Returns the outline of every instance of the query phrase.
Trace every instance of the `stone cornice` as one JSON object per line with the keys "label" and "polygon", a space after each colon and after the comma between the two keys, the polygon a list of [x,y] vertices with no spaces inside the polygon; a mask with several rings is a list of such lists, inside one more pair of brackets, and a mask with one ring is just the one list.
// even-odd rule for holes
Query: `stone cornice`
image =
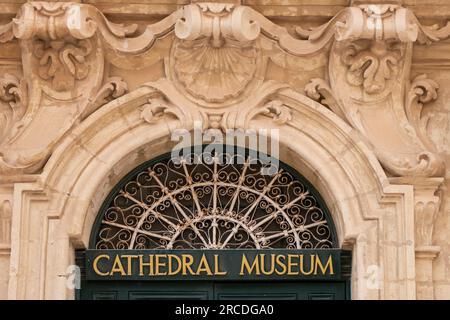
{"label": "stone cornice", "polygon": [[[395,4],[384,4],[380,5],[364,4],[352,7],[345,7],[337,12],[331,21],[311,31],[297,28],[297,36],[306,37],[309,41],[298,40],[295,36],[290,35],[284,27],[280,27],[271,22],[267,18],[249,6],[228,3],[226,7],[233,11],[239,11],[242,16],[240,23],[251,20],[254,26],[261,30],[270,37],[278,41],[287,48],[292,47],[287,42],[293,42],[293,47],[306,47],[289,50],[294,54],[309,54],[308,44],[311,43],[315,46],[321,46],[333,36],[339,41],[358,38],[397,39],[403,42],[413,42],[417,40],[422,43],[429,41],[438,41],[450,35],[450,27],[424,26],[418,21],[413,11]],[[125,45],[117,42],[113,38],[127,38],[126,47],[132,46],[129,42],[153,42],[154,38],[170,31],[182,15],[191,14],[193,8],[200,7],[200,11],[206,12],[214,6],[218,14],[224,10],[219,2],[200,2],[182,7],[174,12],[167,18],[147,27],[144,33],[137,37],[132,37],[138,26],[133,24],[127,26],[110,22],[99,9],[92,5],[74,2],[42,2],[38,1],[25,3],[21,6],[16,18],[1,27],[0,32],[2,42],[8,41],[15,37],[19,39],[29,39],[35,36],[41,39],[57,40],[69,36],[78,39],[84,39],[92,37],[98,31],[109,41],[114,41],[113,46],[120,47]],[[382,29],[383,35],[377,34],[378,25],[369,26],[370,22],[377,20],[379,15],[383,25]],[[202,14],[195,18],[206,17],[209,14]],[[237,24],[236,17],[230,25]],[[221,28],[225,28],[223,22]]]}
{"label": "stone cornice", "polygon": [[[355,5],[368,1],[335,0],[323,1],[319,3],[317,0],[274,0],[269,3],[263,0],[243,0],[241,4],[251,7],[265,16],[269,18],[291,19],[295,17],[312,17],[326,20],[334,16],[341,10],[351,5]],[[171,0],[159,1],[155,3],[149,2],[145,3],[136,1],[127,1],[127,3],[119,3],[116,1],[109,1],[87,0],[82,3],[93,5],[110,18],[115,20],[132,19],[145,19],[157,17],[160,18],[169,15],[184,5],[189,4],[190,0]],[[450,19],[450,3],[445,0],[429,0],[420,2],[415,0],[404,0],[402,1],[390,1],[402,4],[405,7],[413,11],[418,18],[425,19]],[[0,18],[10,19],[15,16],[25,1],[21,0],[11,0],[13,1],[0,2],[1,9]],[[374,3],[377,1],[370,1]]]}

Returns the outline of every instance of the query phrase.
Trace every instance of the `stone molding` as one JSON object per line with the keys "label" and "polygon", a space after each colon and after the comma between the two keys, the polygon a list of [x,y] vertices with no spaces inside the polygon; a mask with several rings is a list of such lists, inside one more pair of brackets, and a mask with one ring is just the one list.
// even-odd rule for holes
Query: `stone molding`
{"label": "stone molding", "polygon": [[4,200],[0,205],[0,248],[9,248],[11,241],[11,221],[12,211],[11,204],[9,200]]}
{"label": "stone molding", "polygon": [[442,193],[441,186],[444,182],[444,178],[429,178],[423,179],[402,177],[400,178],[391,178],[390,181],[395,184],[408,184],[414,186],[414,207],[415,229],[415,252],[416,262],[417,284],[417,299],[434,299],[433,284],[433,262],[438,256],[441,250],[439,246],[433,245],[433,234],[437,215],[440,209],[442,199]]}

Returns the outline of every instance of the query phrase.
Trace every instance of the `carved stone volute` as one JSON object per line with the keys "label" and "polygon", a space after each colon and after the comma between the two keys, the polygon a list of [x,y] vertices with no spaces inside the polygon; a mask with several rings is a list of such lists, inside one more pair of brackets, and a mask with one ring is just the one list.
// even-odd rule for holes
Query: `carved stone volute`
{"label": "carved stone volute", "polygon": [[437,84],[421,78],[411,83],[410,76],[413,42],[417,41],[423,43],[440,40],[448,27],[439,30],[422,26],[411,11],[398,5],[372,5],[368,4],[345,9],[324,26],[308,31],[297,29],[298,33],[314,42],[333,34],[335,38],[330,55],[328,71],[329,85],[316,85],[321,82],[316,79],[306,88],[306,92],[311,98],[321,100],[326,96],[328,105],[339,113],[352,126],[356,128],[367,138],[385,169],[393,176],[413,176],[436,177],[444,176],[444,160],[433,149],[420,124],[420,114],[423,104],[436,99]]}
{"label": "carved stone volute", "polygon": [[175,23],[175,33],[178,38],[184,40],[195,40],[201,37],[206,37],[210,39],[212,47],[218,47],[222,46],[225,39],[233,39],[242,42],[255,40],[260,35],[260,27],[258,23],[252,19],[252,11],[249,7],[241,6],[237,6],[231,3],[218,3],[198,2],[198,3],[185,6],[183,9],[183,16]]}
{"label": "carved stone volute", "polygon": [[[136,24],[127,27],[109,22],[95,7],[78,3],[66,2],[27,2],[21,8],[16,18],[0,30],[3,34],[0,40],[7,41],[17,37],[22,50],[23,80],[17,80],[14,86],[18,88],[13,92],[10,85],[6,87],[6,94],[2,100],[8,99],[8,94],[14,96],[15,102],[10,104],[14,111],[10,116],[5,112],[7,123],[2,129],[0,140],[0,174],[21,173],[34,173],[42,167],[58,140],[84,115],[96,108],[91,104],[98,104],[100,99],[91,100],[101,89],[105,68],[103,39],[123,38],[135,32]],[[41,136],[32,131],[39,127],[45,127],[48,134]],[[48,122],[46,117],[52,117],[55,121]],[[25,99],[27,95],[33,98],[28,101]],[[25,147],[33,144],[33,149]],[[105,96],[101,101],[108,101]]]}

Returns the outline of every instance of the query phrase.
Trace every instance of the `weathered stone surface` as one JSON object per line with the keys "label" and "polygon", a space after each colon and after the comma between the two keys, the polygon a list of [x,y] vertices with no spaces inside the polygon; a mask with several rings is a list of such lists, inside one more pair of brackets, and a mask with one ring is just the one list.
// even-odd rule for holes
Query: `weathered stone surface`
{"label": "weathered stone surface", "polygon": [[0,31],[0,235],[0,298],[21,299],[73,299],[73,291],[67,289],[64,274],[74,258],[74,248],[86,248],[92,225],[102,202],[113,186],[129,171],[139,164],[171,149],[170,133],[177,128],[192,130],[196,121],[202,122],[202,129],[278,129],[280,133],[280,158],[307,177],[321,193],[332,212],[341,245],[353,250],[352,296],[356,299],[450,299],[450,195],[448,189],[450,153],[450,89],[447,83],[450,79],[449,43],[445,41],[450,35],[450,8],[448,1],[433,0],[425,7],[416,1],[354,1],[350,8],[347,1],[249,1],[165,1],[161,4],[118,1],[36,2],[9,1],[3,10]]}

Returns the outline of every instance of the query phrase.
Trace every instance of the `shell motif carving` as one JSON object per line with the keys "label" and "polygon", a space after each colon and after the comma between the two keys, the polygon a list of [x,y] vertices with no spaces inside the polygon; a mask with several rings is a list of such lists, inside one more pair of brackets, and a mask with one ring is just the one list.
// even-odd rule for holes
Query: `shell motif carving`
{"label": "shell motif carving", "polygon": [[182,85],[187,92],[196,98],[212,103],[221,103],[228,99],[237,97],[242,93],[254,77],[257,65],[257,50],[252,42],[246,44],[228,39],[219,47],[208,44],[213,39],[203,38],[191,41],[178,40],[174,45],[173,52],[173,68],[176,78]]}

